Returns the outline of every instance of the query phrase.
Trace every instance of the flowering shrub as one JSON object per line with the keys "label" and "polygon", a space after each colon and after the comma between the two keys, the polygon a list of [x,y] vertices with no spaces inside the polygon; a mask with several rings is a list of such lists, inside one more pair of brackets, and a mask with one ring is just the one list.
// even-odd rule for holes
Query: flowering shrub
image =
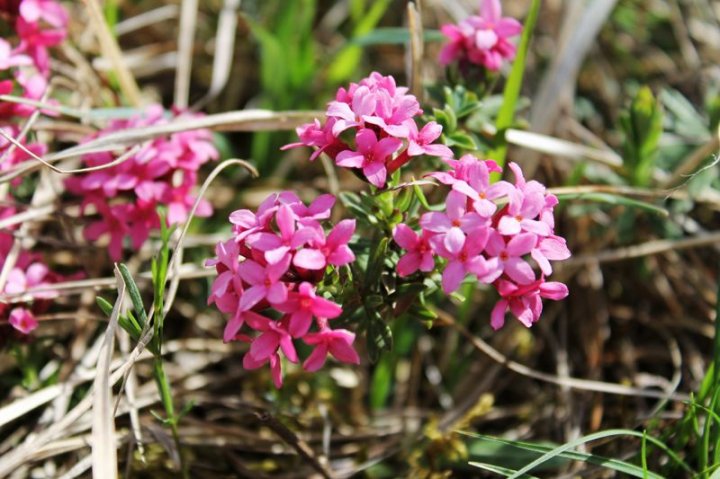
{"label": "flowering shrub", "polygon": [[[355,220],[342,220],[326,234],[323,224],[329,217],[335,198],[331,195],[321,195],[308,207],[291,191],[270,195],[255,212],[244,209],[233,212],[229,218],[233,226],[234,237],[216,246],[216,258],[207,261],[206,265],[215,267],[219,276],[213,282],[208,303],[214,303],[223,312],[231,315],[224,332],[224,341],[241,340],[250,342],[250,348],[243,361],[244,368],[255,369],[269,362],[275,384],[279,388],[282,384],[280,352],[291,362],[299,362],[293,341],[299,339],[315,348],[302,365],[307,371],[315,371],[321,368],[328,354],[343,362],[358,363],[360,359],[352,346],[355,334],[343,329],[331,329],[328,322],[342,313],[342,307],[318,294],[318,288],[328,273],[327,268],[338,268],[354,261],[355,257],[348,244],[355,230]],[[258,335],[252,336],[240,332],[244,327]],[[315,330],[310,333],[314,318]]]}
{"label": "flowering shrub", "polygon": [[[127,235],[131,238],[133,248],[137,249],[145,242],[151,231],[159,228],[158,205],[168,206],[167,220],[170,225],[184,222],[195,200],[192,190],[196,186],[198,169],[206,162],[217,159],[219,155],[212,142],[211,132],[205,130],[190,130],[155,139],[120,164],[81,175],[70,177],[64,182],[69,191],[82,197],[83,210],[92,204],[101,218],[87,225],[84,231],[87,240],[95,241],[105,234],[110,236],[109,251],[112,259],[117,260],[121,258],[123,240]],[[88,140],[129,128],[137,128],[168,123],[161,106],[155,105],[147,108],[143,114],[126,120],[116,120]],[[111,163],[115,158],[110,151],[86,154],[82,159],[85,165],[92,167]],[[195,215],[206,218],[213,212],[208,201],[201,200]],[[190,113],[178,113],[177,117],[188,117]]]}
{"label": "flowering shrub", "polygon": [[348,89],[339,88],[334,101],[328,103],[325,122],[316,121],[296,129],[301,142],[287,145],[283,148],[302,146],[317,147],[316,151],[309,157],[311,161],[324,152],[339,166],[352,169],[357,175],[377,188],[382,188],[386,185],[387,177],[404,165],[414,156],[424,155],[450,157],[453,153],[447,146],[434,142],[441,136],[442,128],[432,121],[419,130],[415,118],[423,113],[415,96],[407,93],[407,87],[397,87],[394,78],[374,72],[358,83],[351,83]]}
{"label": "flowering shrub", "polygon": [[491,71],[496,71],[500,69],[504,61],[510,61],[514,59],[517,48],[508,39],[518,35],[522,30],[522,26],[516,19],[502,16],[500,0],[483,0],[481,4],[480,15],[473,15],[463,20],[458,24],[447,24],[442,26],[441,31],[447,37],[448,42],[441,51],[439,60],[446,66],[457,61],[462,68],[468,64],[479,65]]}
{"label": "flowering shrub", "polygon": [[[502,327],[508,310],[528,327],[540,318],[543,298],[559,300],[568,294],[565,284],[545,280],[552,272],[551,261],[567,259],[570,255],[564,239],[554,233],[553,209],[559,201],[537,181],[526,181],[518,165],[510,163],[516,182],[491,182],[490,174],[503,172],[495,162],[467,154],[456,160],[451,149],[438,142],[443,128],[432,120],[420,129],[415,118],[421,111],[416,98],[403,87],[397,87],[393,78],[374,73],[367,78],[339,90],[334,101],[329,102],[324,123],[317,119],[296,129],[301,141],[285,147],[309,146],[317,148],[310,159],[326,153],[338,166],[350,169],[380,191],[390,184],[388,177],[415,156],[441,156],[450,170],[430,172],[427,177],[450,187],[443,211],[435,210],[420,215],[394,190],[384,190],[358,200],[350,210],[372,227],[367,236],[375,238],[366,254],[365,271],[351,270],[358,281],[346,286],[355,292],[342,297],[355,304],[344,313],[349,318],[364,310],[369,331],[406,309],[398,304],[416,300],[417,288],[425,289],[423,279],[416,276],[417,271],[433,276],[437,269],[444,294],[455,292],[468,275],[495,288],[501,296],[490,317],[494,329]],[[341,361],[356,363],[359,359],[351,345],[355,335],[345,330],[329,330],[327,322],[343,313],[343,307],[317,294],[317,285],[322,284],[328,267],[336,268],[351,263],[356,255],[347,247],[356,226],[355,220],[341,220],[326,237],[319,221],[329,218],[334,196],[322,195],[308,208],[291,191],[270,196],[256,211],[238,210],[229,217],[234,226],[234,238],[217,245],[217,257],[206,264],[216,267],[218,275],[213,284],[209,301],[231,317],[225,329],[224,341],[238,339],[252,343],[243,363],[249,370],[270,362],[276,387],[281,385],[281,354],[291,362],[299,362],[292,340],[301,339],[317,347],[302,365],[311,372],[321,367],[328,352]],[[404,252],[393,271],[386,271],[385,256],[392,253],[382,235],[390,235]],[[403,298],[404,285],[415,285],[415,292]],[[258,336],[240,333],[244,325]],[[533,261],[540,269],[539,276],[533,271]],[[317,332],[310,332],[314,317]],[[420,231],[412,230],[411,224],[419,224]]]}
{"label": "flowering shrub", "polygon": [[[419,235],[405,224],[398,224],[393,233],[394,241],[407,252],[399,261],[397,269],[400,276],[408,276],[419,270],[425,272],[433,271],[437,258],[442,261],[442,289],[447,294],[454,292],[469,274],[482,283],[494,285],[502,297],[492,312],[491,325],[495,330],[503,326],[505,314],[508,309],[527,327],[539,319],[542,309],[541,297],[557,300],[567,296],[567,287],[561,283],[544,281],[545,276],[552,273],[551,260],[562,260],[571,257],[564,238],[554,234],[553,208],[559,200],[553,195],[547,194],[543,185],[536,181],[526,181],[518,165],[511,162],[510,167],[515,176],[515,185],[502,181],[490,184],[490,173],[502,171],[493,160],[480,160],[469,153],[458,160],[445,160],[452,169],[448,172],[435,172],[427,175],[452,188],[445,199],[445,212],[426,212],[419,220],[421,230]],[[529,261],[530,257],[540,266],[541,276],[537,278]],[[499,210],[496,202],[505,201],[506,205]]]}

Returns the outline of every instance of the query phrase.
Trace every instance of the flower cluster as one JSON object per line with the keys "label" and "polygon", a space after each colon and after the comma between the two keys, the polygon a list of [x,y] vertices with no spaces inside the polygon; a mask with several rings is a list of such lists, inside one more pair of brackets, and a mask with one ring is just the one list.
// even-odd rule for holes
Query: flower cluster
{"label": "flower cluster", "polygon": [[[355,335],[345,329],[330,329],[328,321],[341,315],[341,306],[321,296],[316,288],[325,276],[327,268],[344,266],[354,261],[355,257],[348,244],[355,230],[355,220],[341,220],[326,234],[322,223],[329,218],[336,197],[323,194],[307,207],[292,191],[270,195],[255,212],[245,209],[230,214],[234,237],[216,245],[216,258],[207,261],[206,265],[215,267],[218,274],[212,286],[208,304],[214,303],[221,312],[231,315],[223,334],[225,341],[240,340],[250,342],[250,348],[243,361],[244,368],[255,369],[269,362],[275,384],[278,388],[282,385],[281,354],[293,363],[299,362],[293,341],[299,339],[315,348],[302,365],[307,371],[316,371],[322,367],[329,353],[340,361],[357,364],[359,358],[352,345]],[[249,334],[240,333],[245,325]]]}
{"label": "flower cluster", "polygon": [[[47,89],[50,71],[48,48],[57,45],[65,38],[67,33],[68,13],[57,0],[22,0],[0,3],[0,17],[13,28],[15,35],[0,38],[0,94],[17,96],[30,100],[41,100]],[[8,120],[18,116],[29,116],[36,107],[20,103],[0,102],[0,127],[4,134],[0,139],[0,172],[8,171],[16,165],[30,158],[28,154],[10,143],[6,137],[18,138],[20,130],[16,123]],[[21,140],[21,144],[38,156],[46,152],[45,146],[38,143],[27,144]]]}
{"label": "flower cluster", "polygon": [[[1,290],[4,294],[22,294],[32,288],[44,287],[61,279],[59,275],[51,272],[38,255],[20,250]],[[48,291],[35,293],[32,304],[17,305],[0,302],[0,317],[4,321],[9,321],[10,325],[22,333],[27,334],[34,330],[38,325],[36,314],[45,310],[47,306],[47,300],[55,297],[56,293]],[[0,232],[0,272],[4,268],[14,241],[12,234],[5,232]],[[15,212],[13,207],[1,207],[0,212],[0,220],[12,216]]]}
{"label": "flower cluster", "polygon": [[522,31],[522,26],[515,18],[501,17],[501,9],[500,0],[482,0],[480,15],[474,15],[463,20],[458,24],[447,24],[442,26],[441,31],[447,37],[448,42],[440,52],[440,62],[446,65],[456,62],[483,66],[491,71],[498,71],[504,60],[510,61],[515,57],[516,47],[508,39],[517,35]]}
{"label": "flower cluster", "polygon": [[[547,193],[545,187],[537,181],[526,181],[519,166],[513,163],[509,165],[515,176],[515,184],[503,181],[490,184],[490,173],[502,171],[492,159],[483,161],[469,154],[457,160],[446,160],[451,170],[427,175],[452,188],[447,196],[445,212],[428,212],[421,217],[419,234],[404,224],[398,224],[393,235],[396,243],[406,251],[396,267],[400,276],[408,276],[419,270],[423,272],[433,271],[438,257],[442,259],[442,289],[448,294],[458,289],[462,281],[469,275],[475,276],[480,282],[494,285],[501,297],[491,314],[491,324],[494,329],[502,327],[508,310],[528,327],[538,320],[542,311],[542,298],[558,300],[568,295],[567,287],[562,283],[545,281],[545,277],[553,273],[550,261],[567,259],[570,255],[564,238],[554,234],[553,210],[558,201],[554,195]],[[529,261],[530,257],[537,265],[541,272],[538,278]],[[506,204],[501,208],[497,207],[500,202]]]}
{"label": "flower cluster", "polygon": [[350,168],[366,181],[379,188],[385,187],[388,177],[415,156],[423,155],[451,157],[453,152],[444,145],[434,143],[442,134],[442,127],[433,121],[419,129],[415,118],[422,114],[417,98],[407,92],[407,87],[397,87],[393,77],[374,73],[357,83],[351,83],[348,89],[339,88],[334,101],[328,103],[325,123],[316,120],[297,129],[300,142],[287,145],[283,148],[306,146],[318,148],[310,157],[311,161],[324,152],[339,166]]}
{"label": "flower cluster", "polygon": [[[211,133],[207,130],[185,131],[154,139],[125,161],[107,168],[68,178],[65,183],[67,190],[82,197],[83,210],[92,204],[101,218],[89,224],[83,232],[87,240],[94,241],[106,234],[110,236],[109,251],[113,260],[121,259],[123,239],[129,235],[136,250],[143,244],[153,229],[159,228],[158,204],[168,208],[167,221],[170,225],[184,222],[196,198],[192,191],[196,185],[198,169],[205,163],[218,158],[219,154],[212,142]],[[89,139],[130,128],[139,128],[167,123],[162,107],[155,105],[146,109],[144,114],[125,120],[117,120]],[[111,163],[116,158],[110,151],[86,154],[83,159],[85,166],[94,167]],[[201,201],[196,212],[197,216],[205,217],[213,213],[209,202]],[[177,116],[190,116],[187,112]]]}

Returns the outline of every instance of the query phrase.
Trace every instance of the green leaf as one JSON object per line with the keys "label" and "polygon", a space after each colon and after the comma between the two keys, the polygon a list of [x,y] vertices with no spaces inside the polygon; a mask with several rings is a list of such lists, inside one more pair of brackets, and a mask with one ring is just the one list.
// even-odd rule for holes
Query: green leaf
{"label": "green leaf", "polygon": [[[402,27],[383,27],[377,28],[366,34],[353,38],[349,43],[354,45],[363,46],[393,44],[405,44],[410,42],[410,33],[408,28]],[[439,30],[426,29],[423,33],[423,38],[425,42],[433,42],[444,41],[445,37]]]}
{"label": "green leaf", "polygon": [[386,404],[393,382],[393,372],[396,360],[390,355],[383,358],[378,362],[372,375],[370,393],[370,404],[371,408],[376,410],[382,408]]}
{"label": "green leaf", "polygon": [[662,109],[649,87],[641,87],[632,102],[630,108],[620,116],[620,125],[625,135],[624,146],[624,164],[631,184],[638,186],[646,186],[651,183],[654,164],[657,155],[658,143],[663,131],[663,116]]}
{"label": "green leaf", "polygon": [[[513,125],[517,102],[520,96],[524,73],[527,54],[532,35],[539,13],[541,0],[533,0],[524,25],[522,34],[515,59],[503,93],[503,102],[496,121],[496,138],[499,145],[489,152],[487,156],[495,160],[500,167],[504,166],[507,152],[507,143],[505,139],[505,130]],[[499,179],[498,173],[494,173],[494,179]]]}
{"label": "green leaf", "polygon": [[392,331],[387,323],[384,322],[376,309],[371,312],[366,309],[366,315],[368,320],[367,331],[367,341],[368,355],[372,363],[378,362],[380,355],[383,351],[388,351],[392,349],[393,340]]}
{"label": "green leaf", "polygon": [[96,298],[96,303],[100,308],[105,315],[109,317],[112,313],[113,307],[113,305],[103,298],[99,296],[97,297]]}
{"label": "green leaf", "polygon": [[[486,463],[471,461],[468,465],[475,467],[495,473],[507,477],[517,472],[516,471],[508,468]],[[537,479],[536,476],[527,475],[523,475],[521,479]]]}
{"label": "green leaf", "polygon": [[447,135],[443,135],[444,142],[447,146],[456,147],[460,148],[464,150],[476,150],[477,146],[474,140],[469,134],[461,132],[457,132]]}
{"label": "green leaf", "polygon": [[140,292],[126,265],[122,263],[119,266],[120,273],[126,286],[138,319],[139,327],[144,328],[147,321],[147,316],[143,304]]}

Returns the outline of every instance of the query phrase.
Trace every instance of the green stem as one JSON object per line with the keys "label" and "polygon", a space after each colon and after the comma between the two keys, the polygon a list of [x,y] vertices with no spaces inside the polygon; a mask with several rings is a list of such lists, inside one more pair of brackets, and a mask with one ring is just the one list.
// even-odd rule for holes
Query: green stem
{"label": "green stem", "polygon": [[171,427],[172,434],[178,453],[179,460],[183,478],[189,479],[189,472],[183,456],[177,424],[179,419],[175,413],[171,388],[165,371],[161,354],[158,354],[154,359],[153,363],[155,380],[161,397],[161,401],[165,410],[167,419],[167,424]]}

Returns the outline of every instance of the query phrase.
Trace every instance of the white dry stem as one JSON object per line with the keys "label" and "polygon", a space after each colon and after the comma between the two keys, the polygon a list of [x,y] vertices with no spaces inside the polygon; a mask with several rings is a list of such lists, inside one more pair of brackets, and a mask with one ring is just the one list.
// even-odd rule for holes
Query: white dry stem
{"label": "white dry stem", "polygon": [[115,273],[118,295],[107,325],[97,364],[96,374],[93,386],[95,392],[93,401],[92,440],[92,463],[93,477],[100,479],[115,479],[117,475],[117,455],[115,439],[115,430],[113,410],[111,406],[112,400],[112,386],[110,382],[110,369],[119,317],[122,313],[125,298],[126,286],[116,266]]}
{"label": "white dry stem", "polygon": [[209,89],[205,96],[193,106],[193,110],[199,110],[209,102],[216,98],[226,85],[233,65],[233,56],[235,49],[235,41],[238,17],[238,11],[242,0],[225,0],[221,11],[219,15],[214,47],[213,68],[211,81]]}
{"label": "white dry stem", "polygon": [[188,107],[189,101],[190,85],[192,73],[192,62],[195,32],[198,9],[198,0],[182,0],[181,9],[180,20],[178,32],[178,48],[177,65],[175,81],[174,101],[176,106],[182,110]]}

